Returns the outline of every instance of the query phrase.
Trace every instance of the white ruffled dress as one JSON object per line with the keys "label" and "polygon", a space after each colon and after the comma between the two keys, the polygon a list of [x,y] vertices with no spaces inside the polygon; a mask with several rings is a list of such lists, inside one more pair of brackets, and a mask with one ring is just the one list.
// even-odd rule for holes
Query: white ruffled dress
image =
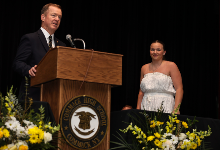
{"label": "white ruffled dress", "polygon": [[166,113],[172,113],[175,103],[174,98],[176,91],[175,91],[171,77],[159,72],[155,72],[153,73],[149,73],[144,75],[144,77],[141,82],[140,87],[140,88],[144,94],[141,104],[141,108],[142,110],[153,111],[157,111],[160,107],[162,102],[163,102],[163,106],[165,114]]}

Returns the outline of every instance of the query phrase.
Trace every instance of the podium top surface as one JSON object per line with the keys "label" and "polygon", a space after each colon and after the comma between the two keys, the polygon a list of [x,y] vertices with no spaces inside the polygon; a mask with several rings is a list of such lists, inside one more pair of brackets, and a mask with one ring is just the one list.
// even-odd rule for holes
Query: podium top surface
{"label": "podium top surface", "polygon": [[[85,79],[86,82],[91,82],[107,84],[114,85],[122,85],[122,55],[118,54],[109,53],[90,50],[88,50],[66,47],[58,46],[48,51],[48,52],[40,62],[37,67],[37,71],[36,76],[31,78],[31,86],[35,86],[57,79],[62,79],[82,81]],[[87,73],[87,77],[85,78],[86,73]]]}

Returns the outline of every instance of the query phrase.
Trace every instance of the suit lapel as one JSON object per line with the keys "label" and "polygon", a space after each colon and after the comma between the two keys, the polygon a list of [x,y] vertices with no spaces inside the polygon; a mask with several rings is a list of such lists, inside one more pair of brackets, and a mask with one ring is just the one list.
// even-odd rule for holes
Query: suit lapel
{"label": "suit lapel", "polygon": [[41,30],[40,28],[37,32],[38,34],[38,36],[46,52],[49,50],[49,46],[48,45],[45,37],[42,31]]}
{"label": "suit lapel", "polygon": [[58,39],[54,36],[55,47],[58,46],[59,46],[59,44]]}

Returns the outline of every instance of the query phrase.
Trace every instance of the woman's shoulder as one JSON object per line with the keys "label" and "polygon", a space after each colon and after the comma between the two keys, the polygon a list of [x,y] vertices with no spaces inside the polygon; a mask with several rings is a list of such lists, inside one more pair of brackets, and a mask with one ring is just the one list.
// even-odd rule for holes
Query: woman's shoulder
{"label": "woman's shoulder", "polygon": [[177,65],[175,65],[177,64],[171,61],[166,61],[166,67],[169,71],[170,73],[174,71],[178,71],[179,70]]}
{"label": "woman's shoulder", "polygon": [[151,64],[149,63],[144,65],[143,64],[142,68],[145,67],[149,66]]}
{"label": "woman's shoulder", "polygon": [[150,63],[143,65],[141,69],[142,71],[143,69],[146,70],[147,69],[148,70]]}
{"label": "woman's shoulder", "polygon": [[165,64],[170,67],[177,67],[177,66],[174,62],[170,61],[164,61]]}

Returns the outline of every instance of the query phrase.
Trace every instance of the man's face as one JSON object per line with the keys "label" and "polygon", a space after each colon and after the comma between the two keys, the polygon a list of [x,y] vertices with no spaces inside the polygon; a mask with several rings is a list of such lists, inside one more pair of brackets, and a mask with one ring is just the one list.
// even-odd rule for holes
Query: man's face
{"label": "man's face", "polygon": [[41,16],[42,23],[42,27],[46,30],[47,30],[50,35],[54,34],[55,32],[58,28],[60,24],[62,16],[62,12],[61,9],[58,8],[53,6],[49,6],[48,10],[43,14]]}

